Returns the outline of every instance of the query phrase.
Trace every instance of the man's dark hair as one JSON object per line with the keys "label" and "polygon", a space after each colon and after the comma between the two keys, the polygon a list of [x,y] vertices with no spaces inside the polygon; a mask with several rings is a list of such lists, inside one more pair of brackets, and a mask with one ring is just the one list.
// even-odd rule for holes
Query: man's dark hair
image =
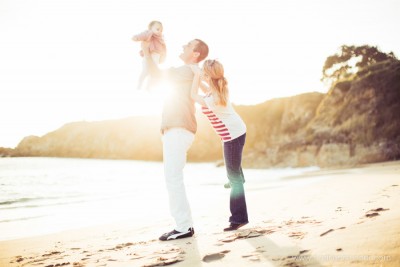
{"label": "man's dark hair", "polygon": [[196,46],[193,50],[196,52],[199,52],[200,54],[197,60],[197,63],[201,61],[207,57],[209,52],[209,49],[207,44],[203,41],[199,39],[194,39],[197,41],[197,45]]}

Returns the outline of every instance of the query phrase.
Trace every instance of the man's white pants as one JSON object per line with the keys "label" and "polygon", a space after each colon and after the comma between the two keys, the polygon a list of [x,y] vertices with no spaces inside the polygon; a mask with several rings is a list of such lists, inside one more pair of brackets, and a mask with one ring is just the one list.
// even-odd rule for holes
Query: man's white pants
{"label": "man's white pants", "polygon": [[162,138],[163,142],[163,152],[164,172],[169,198],[170,211],[176,223],[175,231],[186,232],[193,224],[190,206],[187,198],[184,181],[183,180],[183,170],[186,163],[187,152],[189,149],[194,139],[194,134],[191,132],[183,128],[172,128],[165,131]]}

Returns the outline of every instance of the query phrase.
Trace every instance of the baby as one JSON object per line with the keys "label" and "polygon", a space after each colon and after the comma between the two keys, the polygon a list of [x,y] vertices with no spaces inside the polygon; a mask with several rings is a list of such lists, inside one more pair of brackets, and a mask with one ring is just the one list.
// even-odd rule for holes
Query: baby
{"label": "baby", "polygon": [[[163,29],[162,23],[158,21],[151,21],[148,26],[148,30],[145,31],[132,37],[132,41],[143,41],[150,42],[149,48],[152,60],[157,64],[163,63],[165,61],[166,53],[166,47],[162,33]],[[141,89],[146,78],[149,75],[147,63],[145,58],[143,58],[142,70],[142,71],[139,77],[138,85],[138,89]],[[150,84],[149,82],[147,87],[146,85],[146,89],[149,89]],[[143,53],[141,50],[139,54],[143,57]]]}

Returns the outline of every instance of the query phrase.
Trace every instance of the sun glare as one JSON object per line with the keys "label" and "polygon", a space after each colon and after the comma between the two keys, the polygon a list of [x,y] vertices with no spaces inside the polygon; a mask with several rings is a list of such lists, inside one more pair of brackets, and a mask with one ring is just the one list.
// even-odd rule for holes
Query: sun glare
{"label": "sun glare", "polygon": [[132,112],[133,115],[161,115],[162,109],[166,95],[167,95],[169,88],[168,84],[164,83],[161,83],[149,90],[137,90],[134,94],[134,99],[132,102],[133,109]]}

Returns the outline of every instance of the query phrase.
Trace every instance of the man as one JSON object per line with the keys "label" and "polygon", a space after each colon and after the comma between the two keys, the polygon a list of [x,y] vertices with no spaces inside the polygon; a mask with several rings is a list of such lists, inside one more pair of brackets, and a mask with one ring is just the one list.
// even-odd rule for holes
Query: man
{"label": "man", "polygon": [[208,56],[208,45],[199,39],[195,39],[183,46],[183,51],[179,56],[185,65],[179,67],[160,70],[156,64],[152,61],[148,47],[148,43],[143,42],[142,47],[144,55],[147,59],[150,75],[154,78],[166,80],[171,84],[171,90],[165,101],[162,114],[161,133],[162,133],[163,149],[164,172],[169,198],[170,211],[177,225],[173,230],[162,235],[159,239],[164,241],[190,237],[194,234],[193,224],[190,207],[187,197],[183,177],[183,169],[186,163],[186,155],[193,141],[197,129],[197,125],[195,117],[195,106],[190,94],[194,75],[191,69],[190,65],[196,65]]}

